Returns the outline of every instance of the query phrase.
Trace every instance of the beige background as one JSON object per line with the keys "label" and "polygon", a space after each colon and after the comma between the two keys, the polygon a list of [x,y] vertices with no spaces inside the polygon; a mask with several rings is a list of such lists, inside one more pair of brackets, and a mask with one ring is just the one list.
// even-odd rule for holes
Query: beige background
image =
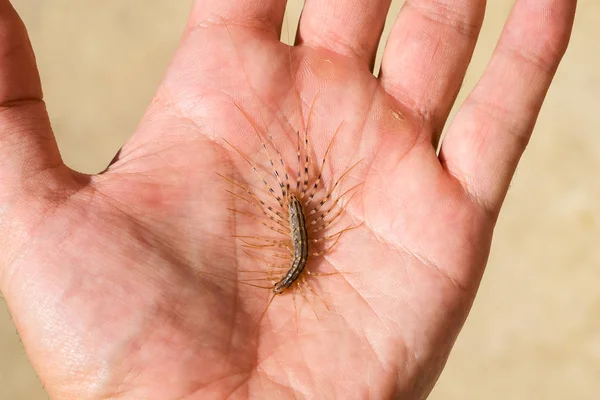
{"label": "beige background", "polygon": [[[581,0],[571,46],[550,91],[530,146],[518,170],[499,221],[488,268],[472,313],[431,399],[600,399],[600,240],[600,43],[600,1]],[[135,127],[166,67],[183,28],[190,1],[127,0],[13,0],[29,29],[41,71],[49,109],[61,150],[68,165],[83,172],[96,172],[103,169]],[[0,399],[47,399],[27,359],[4,303],[0,301]],[[481,38],[460,99],[473,85],[483,70],[513,2],[509,0],[490,0]],[[300,1],[290,1],[297,15]],[[396,1],[392,11],[394,16],[402,2]]]}

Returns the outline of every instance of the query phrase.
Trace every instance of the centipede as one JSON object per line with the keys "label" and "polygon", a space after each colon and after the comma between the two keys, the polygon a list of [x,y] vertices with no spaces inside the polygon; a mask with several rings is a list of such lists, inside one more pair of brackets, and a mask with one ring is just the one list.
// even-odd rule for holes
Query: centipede
{"label": "centipede", "polygon": [[[256,176],[257,188],[221,173],[216,173],[229,184],[227,192],[236,199],[248,205],[251,211],[230,207],[229,211],[237,217],[244,218],[268,231],[271,235],[244,234],[235,236],[247,256],[262,268],[244,269],[242,273],[253,274],[252,277],[238,279],[237,283],[260,289],[268,289],[272,294],[258,321],[262,320],[269,306],[277,296],[283,296],[291,292],[295,296],[296,290],[307,301],[318,319],[317,314],[308,297],[309,293],[319,299],[330,312],[328,306],[311,283],[311,279],[341,275],[340,271],[322,272],[308,266],[319,263],[312,263],[333,250],[345,234],[360,227],[362,224],[349,224],[329,232],[329,227],[335,227],[340,221],[344,208],[359,191],[362,181],[340,192],[338,190],[350,173],[361,163],[362,159],[346,167],[330,185],[326,185],[323,172],[331,151],[342,128],[342,122],[334,133],[318,165],[314,165],[310,152],[309,129],[312,111],[316,101],[316,96],[311,105],[304,132],[296,131],[297,144],[296,157],[297,165],[295,173],[291,172],[272,135],[262,131],[245,110],[236,102],[235,107],[248,123],[260,145],[261,151],[266,160],[265,165],[258,165],[233,144],[223,138],[225,146],[229,147]],[[265,252],[278,263],[269,262],[264,255]],[[275,181],[270,184],[268,175]],[[295,175],[295,181],[290,177]]]}
{"label": "centipede", "polygon": [[[227,209],[238,226],[248,227],[246,232],[236,232],[234,238],[250,266],[238,266],[236,278],[218,276],[250,288],[271,292],[256,322],[256,327],[262,321],[275,298],[292,294],[295,309],[297,293],[309,304],[317,320],[319,315],[309,296],[317,299],[328,311],[332,311],[314,283],[319,279],[341,277],[347,272],[336,270],[323,270],[321,266],[326,255],[334,251],[344,236],[363,225],[355,222],[343,223],[345,208],[360,191],[363,182],[349,179],[363,159],[356,160],[336,172],[329,158],[344,129],[344,124],[341,120],[334,131],[319,133],[322,137],[326,135],[331,137],[322,155],[318,156],[311,142],[313,113],[319,103],[319,92],[315,94],[310,102],[303,102],[297,90],[291,89],[299,121],[277,121],[280,127],[286,127],[290,130],[276,135],[263,118],[256,118],[239,102],[232,99],[233,106],[248,130],[245,139],[252,138],[258,145],[258,152],[246,153],[243,146],[222,138],[223,147],[237,160],[238,170],[245,168],[247,172],[218,171],[217,175],[226,182],[226,190],[232,198],[233,205]],[[307,117],[303,119],[302,104],[308,104]],[[295,87],[290,70],[291,88]],[[291,55],[288,51],[290,68],[292,63]]]}

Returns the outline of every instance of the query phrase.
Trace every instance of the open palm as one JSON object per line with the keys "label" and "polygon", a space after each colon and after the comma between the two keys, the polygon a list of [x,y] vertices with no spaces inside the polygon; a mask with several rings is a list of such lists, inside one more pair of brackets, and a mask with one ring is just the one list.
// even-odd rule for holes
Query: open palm
{"label": "open palm", "polygon": [[[3,36],[1,48],[0,225],[2,229],[0,283],[29,356],[53,399],[121,398],[170,399],[189,398],[424,398],[434,385],[473,300],[488,254],[494,223],[516,164],[527,142],[546,91],[568,41],[575,0],[518,0],[488,70],[448,131],[439,157],[434,149],[469,62],[485,7],[482,1],[407,1],[388,41],[379,79],[369,72],[389,1],[307,1],[296,44],[293,48],[278,42],[285,0],[197,2],[178,53],[140,127],[105,173],[94,176],[79,175],[62,164],[46,115],[34,61],[21,24],[7,0],[0,1]],[[267,159],[249,120],[276,141],[286,162],[295,167],[296,133],[308,124],[311,153],[319,160],[341,124],[323,171],[327,188],[350,165],[361,160],[341,187],[363,182],[341,217],[357,228],[346,233],[326,256],[309,261],[316,268],[340,273],[311,278],[315,288],[297,299],[290,293],[277,297],[260,320],[271,293],[242,283],[241,274],[249,260],[235,236],[247,231],[248,221],[229,211],[242,201],[226,192],[232,186],[216,174],[228,175],[251,186],[260,183],[250,166],[224,140],[256,162]]]}

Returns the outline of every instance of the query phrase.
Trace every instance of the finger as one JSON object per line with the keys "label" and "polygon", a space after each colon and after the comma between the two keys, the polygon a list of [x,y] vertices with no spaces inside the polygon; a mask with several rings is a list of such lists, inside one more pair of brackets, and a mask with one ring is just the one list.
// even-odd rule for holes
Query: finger
{"label": "finger", "polygon": [[568,43],[576,6],[576,0],[518,0],[515,4],[490,63],[477,86],[469,96],[450,127],[441,149],[441,159],[448,171],[462,182],[467,190],[488,210],[495,213],[499,210],[518,161],[527,144],[546,93]]}
{"label": "finger", "polygon": [[315,0],[307,0],[300,20],[297,43],[325,49],[359,60],[372,67],[375,55],[391,0],[333,0],[329,1]]}
{"label": "finger", "polygon": [[483,19],[485,10],[485,0],[407,0],[401,10],[387,42],[382,62],[380,80],[383,88],[399,102],[409,109],[414,111],[425,124],[425,134],[432,135],[431,140],[436,145],[453,103],[459,90],[474,49]]}
{"label": "finger", "polygon": [[52,169],[62,164],[42,97],[42,90],[33,52],[24,25],[8,0],[0,0],[0,190],[3,194],[8,189],[20,184],[26,179],[44,170]]}
{"label": "finger", "polygon": [[234,25],[240,25],[250,30],[261,31],[277,40],[280,38],[281,30],[286,4],[286,0],[196,0],[190,18],[190,25],[192,28],[196,26],[209,26],[213,24],[219,25],[223,23]]}

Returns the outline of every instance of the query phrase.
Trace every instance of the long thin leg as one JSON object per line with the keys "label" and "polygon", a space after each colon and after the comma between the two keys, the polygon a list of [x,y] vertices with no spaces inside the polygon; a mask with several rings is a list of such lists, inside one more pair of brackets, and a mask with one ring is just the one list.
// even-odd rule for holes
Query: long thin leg
{"label": "long thin leg", "polygon": [[246,282],[241,281],[238,279],[226,277],[221,275],[208,272],[204,271],[199,271],[198,274],[201,275],[206,275],[214,277],[228,281],[238,283],[252,287],[272,290],[274,286],[262,286],[253,284]]}
{"label": "long thin leg", "polygon": [[358,165],[364,159],[361,159],[346,170],[336,181],[332,187],[327,193],[320,201],[317,206],[312,209],[308,215],[312,215],[319,211],[322,206],[332,197],[333,193],[344,177],[346,177],[348,173]]}
{"label": "long thin leg", "polygon": [[256,216],[250,213],[239,210],[234,209],[232,208],[228,208],[228,210],[232,212],[237,213],[248,216],[250,218],[260,223],[269,229],[273,231],[283,235],[288,236],[289,234],[273,226],[266,223],[266,222],[262,221]]}
{"label": "long thin leg", "polygon": [[331,311],[331,310],[327,304],[321,296],[311,287],[309,282],[303,277],[302,279],[306,286],[309,291],[314,295],[319,298],[324,305],[327,310],[327,311]]}
{"label": "long thin leg", "polygon": [[289,251],[290,251],[289,247],[285,244],[270,243],[262,244],[251,243],[247,242],[243,242],[242,248],[243,247],[258,249],[263,249],[267,248],[276,249],[285,249]]}
{"label": "long thin leg", "polygon": [[[324,211],[318,216],[313,220],[308,223],[312,226],[317,225],[318,222],[323,221],[323,224],[317,228],[312,231],[317,232],[334,223],[341,215],[344,209],[344,206],[337,207],[337,211],[330,219],[326,220],[326,217],[333,211],[344,196],[350,191],[356,188],[359,185],[357,185],[346,192],[336,199],[334,203],[326,210]],[[352,199],[357,192],[354,192],[350,197],[346,203],[346,205],[349,204]]]}
{"label": "long thin leg", "polygon": [[326,242],[327,241],[332,239],[336,239],[339,235],[345,234],[344,233],[352,230],[357,229],[363,225],[364,223],[359,224],[361,225],[349,226],[338,232],[334,233],[330,235],[324,236],[320,238],[310,240],[314,243]]}
{"label": "long thin leg", "polygon": [[320,257],[332,250],[338,243],[343,234],[344,233],[350,230],[356,229],[363,225],[363,223],[360,224],[355,227],[345,229],[340,232],[338,232],[339,234],[335,240],[334,243],[327,247],[324,250],[311,254],[315,257]]}
{"label": "long thin leg", "polygon": [[227,192],[236,197],[240,199],[249,203],[256,208],[267,218],[276,224],[280,226],[285,229],[289,229],[289,221],[286,225],[281,219],[277,219],[274,215],[268,213],[265,209],[260,207],[259,205],[244,197],[236,193],[226,189],[226,193]]}
{"label": "long thin leg", "polygon": [[[268,262],[268,261],[257,256],[251,253],[248,250],[244,249],[242,251],[248,256],[258,262],[262,262],[266,264],[266,266],[275,269],[283,270],[285,269],[289,269],[289,266],[286,264],[272,264]],[[245,272],[243,271],[237,270],[240,272]],[[259,271],[252,271],[255,272],[261,272]]]}

